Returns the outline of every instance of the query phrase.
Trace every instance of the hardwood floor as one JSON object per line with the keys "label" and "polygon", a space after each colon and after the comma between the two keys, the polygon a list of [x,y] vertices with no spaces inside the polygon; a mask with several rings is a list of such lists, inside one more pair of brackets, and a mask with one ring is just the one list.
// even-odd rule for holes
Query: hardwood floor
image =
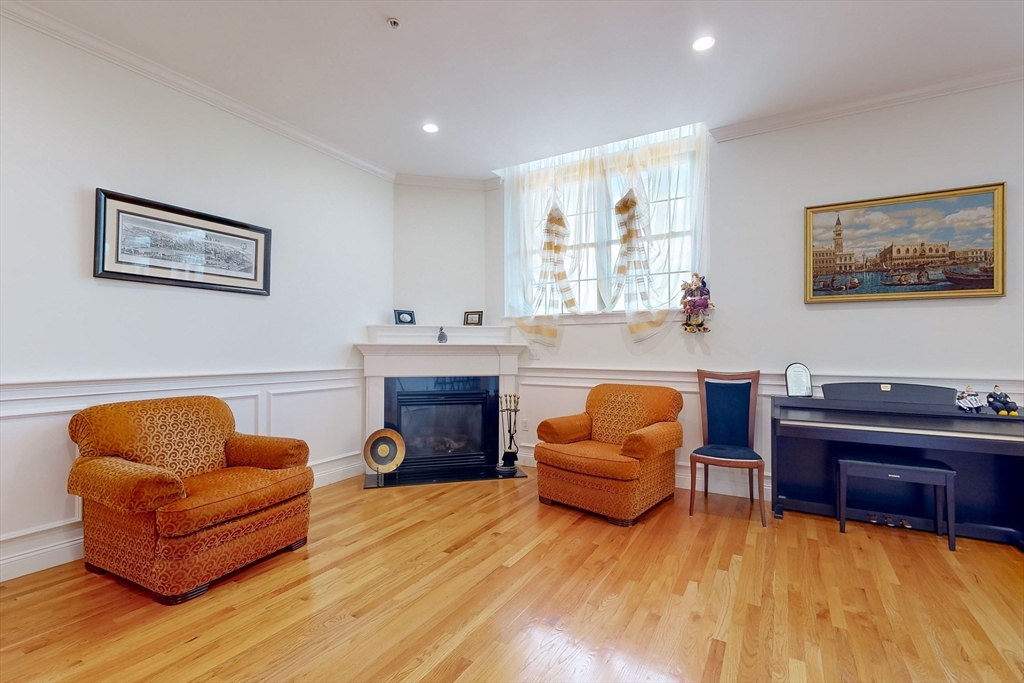
{"label": "hardwood floor", "polygon": [[1024,681],[1024,555],[1009,547],[961,538],[954,554],[933,534],[850,523],[842,536],[835,520],[789,513],[763,529],[748,500],[713,495],[688,518],[686,493],[650,512],[630,529],[572,509],[538,504],[534,470],[527,479],[363,491],[357,479],[315,490],[309,545],[293,553],[281,553],[214,584],[206,595],[176,607],[161,606],[127,583],[86,572],[80,561],[0,584],[0,680],[5,681],[630,681],[653,680],[750,681]]}

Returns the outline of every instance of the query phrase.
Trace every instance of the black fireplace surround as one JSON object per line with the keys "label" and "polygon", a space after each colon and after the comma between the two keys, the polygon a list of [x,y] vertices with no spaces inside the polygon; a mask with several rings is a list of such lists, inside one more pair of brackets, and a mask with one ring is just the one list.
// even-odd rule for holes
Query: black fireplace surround
{"label": "black fireplace surround", "polygon": [[384,426],[399,431],[406,444],[406,456],[397,470],[378,479],[377,475],[366,475],[366,487],[496,478],[495,470],[499,457],[498,376],[479,376],[475,377],[422,377],[384,378]]}

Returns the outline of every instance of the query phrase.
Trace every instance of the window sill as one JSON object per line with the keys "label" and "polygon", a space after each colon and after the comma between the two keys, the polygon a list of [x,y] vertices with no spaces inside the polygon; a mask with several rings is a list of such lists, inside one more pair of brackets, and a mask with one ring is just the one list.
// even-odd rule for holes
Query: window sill
{"label": "window sill", "polygon": [[[560,325],[594,325],[617,324],[625,324],[627,321],[625,312],[601,312],[599,313],[575,314],[563,314],[558,317],[558,321]],[[503,324],[507,326],[515,326],[514,317],[504,317]]]}

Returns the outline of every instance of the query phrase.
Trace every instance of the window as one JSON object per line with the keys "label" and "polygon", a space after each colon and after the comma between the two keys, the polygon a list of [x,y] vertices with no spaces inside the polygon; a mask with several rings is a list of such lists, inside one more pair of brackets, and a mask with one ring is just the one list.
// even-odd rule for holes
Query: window
{"label": "window", "polygon": [[[703,237],[706,230],[707,130],[701,123],[498,171],[504,181],[506,248],[506,313],[515,317],[557,316],[567,313],[594,313],[623,311],[627,314],[676,308],[681,284],[695,271],[703,271],[708,260]],[[564,246],[553,250],[547,221],[556,207],[564,216],[567,233]],[[562,287],[556,297],[553,276],[543,266],[546,259],[558,259],[569,288]],[[616,214],[616,207],[632,191],[636,210]]]}

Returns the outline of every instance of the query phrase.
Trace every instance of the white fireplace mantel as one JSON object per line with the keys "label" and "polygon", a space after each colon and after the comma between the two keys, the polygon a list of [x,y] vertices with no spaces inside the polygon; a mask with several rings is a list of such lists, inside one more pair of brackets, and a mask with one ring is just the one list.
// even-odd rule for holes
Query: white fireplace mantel
{"label": "white fireplace mantel", "polygon": [[499,376],[499,393],[517,393],[517,378],[520,354],[529,348],[526,344],[512,341],[513,330],[507,327],[459,326],[444,329],[449,339],[447,343],[437,343],[438,328],[423,326],[375,325],[366,327],[368,342],[355,345],[364,356],[363,371],[365,379],[365,424],[364,441],[371,433],[384,427],[384,377]]}

